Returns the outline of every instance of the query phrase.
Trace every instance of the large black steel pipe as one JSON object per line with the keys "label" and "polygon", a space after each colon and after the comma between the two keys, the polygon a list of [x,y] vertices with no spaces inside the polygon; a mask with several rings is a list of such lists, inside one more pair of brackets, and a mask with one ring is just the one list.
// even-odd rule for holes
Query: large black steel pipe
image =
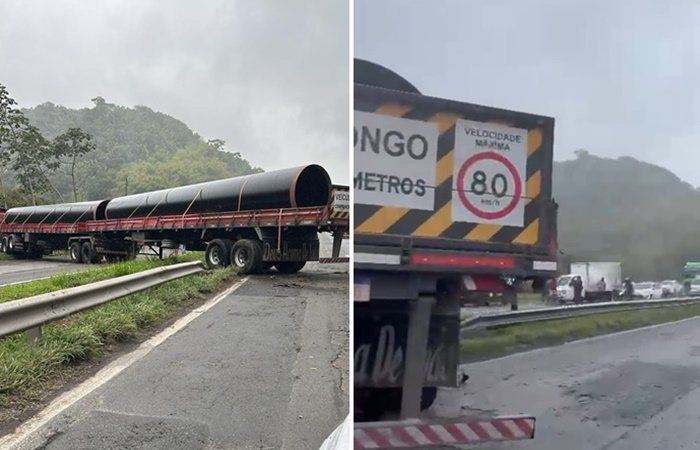
{"label": "large black steel pipe", "polygon": [[256,174],[157,191],[115,198],[107,204],[105,217],[109,219],[120,218],[201,213],[213,213],[227,211],[317,206],[325,205],[330,201],[331,187],[330,178],[325,170],[317,164]]}
{"label": "large black steel pipe", "polygon": [[331,182],[326,170],[316,164],[299,167],[255,174],[121,197],[110,200],[76,203],[13,208],[8,210],[4,218],[4,223],[11,224],[31,223],[36,224],[72,223],[94,220],[165,215],[179,215],[187,213],[212,213],[230,211],[321,206],[329,204],[331,192]]}
{"label": "large black steel pipe", "polygon": [[106,201],[93,201],[87,202],[36,206],[12,208],[5,213],[4,219],[4,223],[11,224],[46,224],[65,223],[69,224],[91,220],[102,217]]}

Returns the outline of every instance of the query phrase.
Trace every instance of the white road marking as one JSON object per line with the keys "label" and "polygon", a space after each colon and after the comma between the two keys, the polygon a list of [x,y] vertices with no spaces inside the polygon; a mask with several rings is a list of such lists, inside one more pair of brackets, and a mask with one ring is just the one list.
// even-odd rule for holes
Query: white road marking
{"label": "white road marking", "polygon": [[44,280],[52,278],[54,276],[48,276],[46,277],[38,278],[29,280],[14,282],[0,285],[0,289],[1,288],[14,285],[29,283],[35,281]]}
{"label": "white road marking", "polygon": [[245,277],[217,296],[208,301],[200,307],[195,309],[156,335],[144,342],[135,350],[118,358],[103,368],[92,377],[56,398],[45,408],[30,419],[19,426],[14,432],[0,439],[0,448],[13,448],[21,443],[63,411],[101,386],[130,366],[145,356],[175,333],[181,330],[195,319],[216,305],[224,298],[240,288],[249,278]]}

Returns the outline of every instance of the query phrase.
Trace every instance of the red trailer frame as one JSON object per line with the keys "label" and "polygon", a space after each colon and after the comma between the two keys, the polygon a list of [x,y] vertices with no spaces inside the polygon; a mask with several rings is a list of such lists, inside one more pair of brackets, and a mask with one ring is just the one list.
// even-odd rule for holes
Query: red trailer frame
{"label": "red trailer frame", "polygon": [[[3,243],[1,250],[7,251],[7,241],[11,237],[18,244],[14,253],[22,252],[29,257],[39,257],[47,252],[40,250],[27,250],[39,246],[38,242],[49,243],[51,248],[65,248],[76,242],[81,246],[88,242],[97,253],[103,255],[117,255],[128,252],[123,244],[137,242],[145,246],[156,244],[162,250],[164,241],[195,243],[193,249],[205,249],[209,254],[209,247],[212,241],[222,241],[227,245],[226,252],[230,252],[232,245],[239,239],[257,240],[268,248],[264,262],[281,263],[289,259],[284,255],[288,245],[309,242],[309,236],[319,232],[330,232],[334,237],[333,253],[332,258],[323,258],[323,262],[348,262],[348,258],[339,257],[340,247],[343,237],[348,237],[349,215],[335,212],[335,204],[323,206],[222,212],[81,221],[72,223],[33,223],[11,224],[3,223],[4,211],[0,211],[0,237]],[[316,261],[320,259],[317,251],[307,251],[305,246],[303,261]]]}

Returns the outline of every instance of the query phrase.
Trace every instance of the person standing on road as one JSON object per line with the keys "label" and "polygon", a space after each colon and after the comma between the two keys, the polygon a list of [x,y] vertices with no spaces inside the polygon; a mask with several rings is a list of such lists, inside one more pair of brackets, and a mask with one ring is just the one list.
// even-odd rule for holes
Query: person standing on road
{"label": "person standing on road", "polygon": [[691,280],[687,278],[685,278],[683,284],[683,296],[688,296],[690,295],[691,285]]}
{"label": "person standing on road", "polygon": [[572,280],[570,284],[574,291],[574,304],[582,304],[582,298],[583,284],[580,276],[575,276]]}
{"label": "person standing on road", "polygon": [[630,278],[626,277],[624,281],[624,297],[627,299],[631,299],[633,298],[634,290],[633,284]]}
{"label": "person standing on road", "polygon": [[556,301],[557,295],[557,282],[555,278],[551,278],[548,282],[547,284],[548,292],[548,297],[549,301],[554,302]]}
{"label": "person standing on road", "polygon": [[603,277],[598,281],[597,286],[597,290],[600,292],[605,292],[606,290],[606,283],[604,277]]}

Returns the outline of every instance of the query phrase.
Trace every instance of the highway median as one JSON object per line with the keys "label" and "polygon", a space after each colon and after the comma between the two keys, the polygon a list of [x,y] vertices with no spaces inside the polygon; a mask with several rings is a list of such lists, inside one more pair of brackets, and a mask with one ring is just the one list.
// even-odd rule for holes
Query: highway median
{"label": "highway median", "polygon": [[687,304],[681,306],[602,313],[562,319],[557,319],[475,330],[463,333],[460,346],[462,362],[466,363],[486,360],[534,349],[554,346],[586,338],[694,317],[700,315],[700,304]]}
{"label": "highway median", "polygon": [[[99,363],[98,359],[120,349],[122,345],[139,341],[163,324],[177,317],[180,312],[222,288],[226,282],[236,276],[236,270],[231,267],[178,279],[148,290],[139,292],[43,326],[41,341],[30,344],[23,332],[0,339],[0,421],[6,425],[1,431],[8,432],[7,426],[38,404],[47,400],[57,391],[69,385],[92,365]],[[58,275],[50,278],[0,288],[0,302],[6,302],[131,274],[166,265],[199,259],[197,254],[189,254],[182,257],[166,259],[133,260],[89,269],[82,272]]]}

